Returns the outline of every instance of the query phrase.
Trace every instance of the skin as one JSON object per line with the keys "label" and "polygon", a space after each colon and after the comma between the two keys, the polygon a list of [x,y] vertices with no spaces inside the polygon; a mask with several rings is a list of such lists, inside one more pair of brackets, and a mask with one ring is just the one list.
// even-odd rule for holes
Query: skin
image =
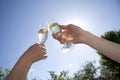
{"label": "skin", "polygon": [[25,52],[19,59],[9,74],[6,78],[5,80],[26,80],[26,77],[29,70],[32,64],[37,61],[42,60],[48,57],[46,55],[46,50],[44,45],[42,44],[37,44],[37,43],[33,45],[26,51]]}
{"label": "skin", "polygon": [[[61,34],[60,36],[56,36],[60,33],[53,34],[53,37],[59,41],[60,41],[61,44],[64,44],[66,41],[67,43],[71,42],[75,44],[79,44],[82,43],[88,45],[102,53],[106,56],[114,60],[119,63],[120,63],[120,44],[114,43],[104,39],[100,38],[89,32],[84,30],[79,27],[72,24],[68,24],[70,25],[60,25],[60,28],[64,30]],[[37,44],[37,43],[33,45],[26,51],[25,52],[19,59],[9,74],[6,78],[5,80],[26,80],[26,77],[29,70],[32,64],[37,61],[42,60],[48,57],[46,55],[46,50],[44,45],[42,44]],[[73,39],[69,39],[69,41],[66,37],[70,36],[68,35],[72,36]]]}
{"label": "skin", "polygon": [[[66,43],[71,42],[75,44],[79,44],[82,43],[88,45],[102,53],[104,55],[119,63],[120,63],[120,44],[115,43],[104,39],[100,38],[93,34],[89,32],[84,30],[79,27],[72,24],[68,24],[70,25],[59,25],[61,29],[62,29],[64,30],[58,38],[57,34],[53,34],[53,38],[58,39],[56,40],[60,41],[61,44],[65,44],[63,43],[68,42]],[[67,35],[71,35],[73,38],[73,40],[68,40],[65,38],[69,36]]]}

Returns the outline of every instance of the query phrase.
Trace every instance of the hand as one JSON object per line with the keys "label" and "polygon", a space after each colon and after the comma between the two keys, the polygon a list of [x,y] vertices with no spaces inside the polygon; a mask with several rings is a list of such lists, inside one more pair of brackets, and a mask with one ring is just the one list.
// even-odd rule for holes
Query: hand
{"label": "hand", "polygon": [[[61,44],[64,44],[66,41],[67,43],[71,42],[75,44],[79,43],[83,43],[84,41],[84,37],[83,33],[84,35],[84,30],[79,27],[72,24],[67,25],[66,26],[64,25],[59,25],[62,30],[63,30],[65,31],[61,32],[61,34],[58,38],[58,33],[54,34],[53,33],[53,38],[58,39],[56,40],[60,41]],[[70,37],[74,38],[70,40],[69,40],[65,38],[69,38]]]}
{"label": "hand", "polygon": [[44,45],[42,44],[37,44],[37,43],[33,45],[19,58],[19,59],[16,64],[13,68],[9,74],[6,78],[5,80],[26,80],[26,77],[30,68],[32,64],[33,63],[39,60],[44,59],[47,57],[46,54],[46,50]]}
{"label": "hand", "polygon": [[47,58],[45,46],[43,44],[39,44],[37,43],[33,45],[25,52],[26,59],[27,58],[29,58],[30,62],[32,62],[32,63],[37,61],[40,60]]}

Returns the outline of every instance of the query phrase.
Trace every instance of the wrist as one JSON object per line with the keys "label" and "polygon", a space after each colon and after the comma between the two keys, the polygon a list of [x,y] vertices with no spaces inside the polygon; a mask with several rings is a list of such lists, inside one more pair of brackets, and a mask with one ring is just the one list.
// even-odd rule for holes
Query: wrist
{"label": "wrist", "polygon": [[86,43],[86,42],[88,31],[86,31],[82,29],[81,29],[77,32],[80,32],[76,34],[78,34],[78,43]]}
{"label": "wrist", "polygon": [[22,58],[19,58],[27,64],[32,65],[33,64],[32,57],[28,54],[30,53],[26,52],[20,57]]}
{"label": "wrist", "polygon": [[88,44],[91,36],[91,33],[87,31],[83,30],[82,33],[82,40],[81,38],[82,42],[82,43],[87,44]]}
{"label": "wrist", "polygon": [[95,42],[94,42],[96,38],[96,36],[91,33],[87,31],[85,31],[84,34],[84,38],[83,43],[88,45],[91,46],[91,44],[95,44]]}

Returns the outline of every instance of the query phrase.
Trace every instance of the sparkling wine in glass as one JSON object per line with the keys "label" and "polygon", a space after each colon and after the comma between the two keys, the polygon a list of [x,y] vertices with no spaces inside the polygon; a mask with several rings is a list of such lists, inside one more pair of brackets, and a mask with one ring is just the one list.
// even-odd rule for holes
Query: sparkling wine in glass
{"label": "sparkling wine in glass", "polygon": [[39,43],[42,44],[44,44],[47,38],[48,34],[48,30],[46,29],[40,29],[38,32]]}
{"label": "sparkling wine in glass", "polygon": [[[52,31],[52,34],[56,34],[57,33],[58,38],[60,36],[62,31],[61,28],[60,28],[58,23],[54,22],[55,23],[50,24],[49,29],[50,27],[50,31]],[[74,46],[74,44],[72,43],[64,43],[64,46],[62,48],[62,53],[66,53],[72,50]],[[69,33],[68,36],[65,37],[66,40],[72,40],[73,38]]]}

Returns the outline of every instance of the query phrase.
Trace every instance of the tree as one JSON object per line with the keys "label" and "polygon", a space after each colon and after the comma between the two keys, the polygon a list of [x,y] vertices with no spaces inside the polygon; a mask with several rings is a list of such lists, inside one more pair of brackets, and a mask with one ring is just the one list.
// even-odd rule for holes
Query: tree
{"label": "tree", "polygon": [[0,80],[4,80],[7,75],[9,74],[10,70],[11,69],[6,68],[4,71],[1,67],[0,69]]}
{"label": "tree", "polygon": [[[107,77],[107,79],[112,80],[117,80],[118,77],[120,80],[120,63],[118,63],[103,55],[99,52],[98,53],[100,54],[100,58],[101,72],[101,76],[103,77]],[[120,44],[120,30],[118,31],[111,31],[104,33],[104,35],[100,36],[103,38],[113,42],[118,43]]]}
{"label": "tree", "polygon": [[54,71],[49,71],[51,77],[52,78],[47,80],[71,80],[73,79],[69,77],[68,74],[70,72],[66,71],[63,71],[59,73],[61,74],[57,75]]}
{"label": "tree", "polygon": [[4,74],[2,70],[2,68],[0,68],[0,80],[2,80],[4,76]]}
{"label": "tree", "polygon": [[97,69],[99,69],[95,67],[94,62],[87,62],[83,67],[83,69],[76,71],[78,72],[74,74],[74,76],[73,80],[94,80],[96,75]]}

